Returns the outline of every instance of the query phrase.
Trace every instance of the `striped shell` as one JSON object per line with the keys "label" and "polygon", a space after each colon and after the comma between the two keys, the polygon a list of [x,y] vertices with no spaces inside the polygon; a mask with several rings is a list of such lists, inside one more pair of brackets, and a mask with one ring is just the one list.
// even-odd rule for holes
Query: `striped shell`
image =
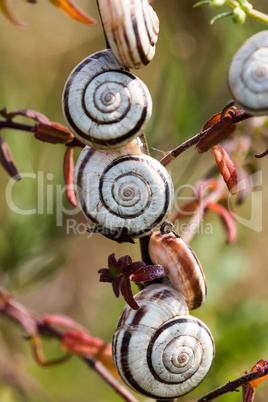
{"label": "striped shell", "polygon": [[259,115],[268,114],[268,30],[264,30],[254,35],[245,42],[235,55],[231,63],[228,75],[228,86],[231,94],[235,102],[250,114]]}
{"label": "striped shell", "polygon": [[62,102],[63,106],[63,113],[69,128],[81,142],[99,149],[107,149],[120,147],[128,143],[145,129],[150,118],[152,109],[152,102],[150,94],[146,86],[142,81],[132,74],[123,70],[110,49],[95,53],[82,61],[71,73],[65,85]]}
{"label": "striped shell", "polygon": [[161,225],[169,213],[173,203],[174,193],[172,181],[166,169],[157,161],[151,157],[132,150],[131,144],[122,148],[108,151],[98,150],[88,147],[84,147],[76,164],[74,178],[78,203],[80,207],[92,226],[98,225],[110,231],[118,233],[123,231],[132,237],[141,237],[148,234]]}
{"label": "striped shell", "polygon": [[130,69],[137,69],[147,65],[153,59],[155,52],[155,46],[158,38],[159,26],[159,21],[157,16],[152,7],[148,4],[148,0],[99,0],[99,9],[108,43],[119,61],[126,67]]}
{"label": "striped shell", "polygon": [[155,231],[151,236],[149,243],[149,254],[152,261],[155,264],[163,265],[167,270],[169,279],[176,290],[182,293],[190,310],[198,308],[205,300],[207,291],[206,284],[206,280],[201,266],[193,250],[180,238],[175,237],[172,233],[162,234],[158,231]]}
{"label": "striped shell", "polygon": [[113,359],[118,372],[125,383],[134,390],[151,398],[162,399],[176,398],[189,392],[199,385],[209,371],[214,355],[214,341],[208,328],[198,319],[189,315],[187,307],[182,295],[170,287],[158,284],[149,286],[136,295],[135,299],[140,306],[140,310],[133,310],[127,305],[119,318],[113,338]]}

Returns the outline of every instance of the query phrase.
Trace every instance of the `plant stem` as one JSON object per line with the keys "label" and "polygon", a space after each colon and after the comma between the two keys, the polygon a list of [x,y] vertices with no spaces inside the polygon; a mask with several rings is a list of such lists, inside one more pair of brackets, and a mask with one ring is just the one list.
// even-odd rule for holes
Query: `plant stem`
{"label": "plant stem", "polygon": [[[19,325],[25,330],[28,335],[27,338],[31,339],[36,328],[38,332],[37,333],[56,339],[61,342],[63,335],[60,331],[56,329],[47,323],[45,323],[36,315],[38,314],[29,311],[21,304],[15,301],[10,293],[7,292],[4,288],[0,288],[0,313],[6,316]],[[88,355],[78,356],[99,375],[127,402],[139,402],[133,396],[106,368],[101,362]]]}
{"label": "plant stem", "polygon": [[[247,16],[252,18],[262,23],[267,24],[268,24],[268,15],[252,8],[253,9],[248,10],[244,10]],[[225,4],[230,7],[234,9],[237,7],[241,6],[240,5],[237,1],[233,0],[225,0]]]}
{"label": "plant stem", "polygon": [[3,129],[7,129],[5,128],[17,130],[30,132],[34,133],[34,126],[26,124],[20,123],[15,122],[11,120],[0,120],[0,130]]}
{"label": "plant stem", "polygon": [[225,0],[225,4],[230,7],[234,9],[237,7],[239,7],[239,3],[237,1],[233,0]]}
{"label": "plant stem", "polygon": [[[10,129],[28,132],[35,134],[35,132],[36,124],[32,125],[15,122],[12,120],[6,119],[8,120],[0,120],[0,131],[3,129]],[[66,146],[72,146],[72,147],[76,146],[82,148],[86,145],[82,143],[82,142],[75,137],[70,141],[65,143]]]}
{"label": "plant stem", "polygon": [[264,373],[259,373],[258,371],[254,371],[247,374],[233,381],[229,382],[206,395],[197,401],[198,402],[205,402],[213,400],[224,394],[232,392],[243,385],[252,381],[258,378],[260,378],[268,374],[268,366],[264,366],[263,368],[262,366],[263,372]]}
{"label": "plant stem", "polygon": [[176,148],[171,151],[164,156],[160,161],[161,164],[165,167],[175,159],[182,153],[192,146],[196,144],[208,130],[206,130],[197,134],[193,137],[187,140]]}
{"label": "plant stem", "polygon": [[150,238],[150,236],[146,236],[140,239],[139,238],[140,246],[142,261],[147,265],[153,265],[153,264],[150,258],[148,250],[148,246]]}
{"label": "plant stem", "polygon": [[[198,142],[211,128],[210,126],[208,129],[200,132],[191,138],[187,140],[171,151],[165,155],[165,157],[160,160],[160,163],[165,167],[175,159],[182,153],[194,145],[198,143]],[[233,123],[237,124],[253,116],[250,115],[244,112],[233,116]]]}
{"label": "plant stem", "polygon": [[261,12],[257,10],[252,9],[246,12],[247,16],[248,16],[262,23],[267,24],[268,24],[268,15]]}

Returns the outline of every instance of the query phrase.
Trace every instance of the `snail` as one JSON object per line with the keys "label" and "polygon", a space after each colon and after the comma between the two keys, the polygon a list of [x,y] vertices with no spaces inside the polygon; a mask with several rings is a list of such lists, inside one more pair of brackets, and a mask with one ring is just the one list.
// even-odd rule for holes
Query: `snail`
{"label": "snail", "polygon": [[189,392],[199,385],[209,370],[214,357],[214,343],[212,335],[207,326],[198,319],[189,315],[187,306],[182,295],[174,289],[164,285],[158,284],[149,286],[135,295],[135,300],[140,305],[140,310],[132,310],[127,304],[118,320],[112,342],[114,363],[121,378],[129,387],[138,392],[151,398],[162,399],[176,398]]}
{"label": "snail", "polygon": [[147,65],[153,59],[155,52],[155,46],[158,38],[159,26],[159,21],[157,15],[149,4],[147,0],[99,0],[99,9],[104,29],[108,43],[117,58],[126,68],[133,69],[137,69]]}
{"label": "snail", "polygon": [[127,232],[132,238],[145,236],[161,225],[169,213],[173,203],[174,193],[172,181],[166,169],[155,159],[141,153],[140,148],[132,145],[136,140],[122,148],[107,151],[94,149],[87,146],[83,149],[76,164],[74,176],[78,203],[81,209],[89,221],[91,227],[97,226],[118,233],[122,231]]}
{"label": "snail", "polygon": [[228,76],[228,86],[231,94],[236,104],[244,109],[247,113],[255,115],[264,115],[268,113],[268,30],[264,30],[254,35],[246,41],[234,56],[229,69]]}
{"label": "snail", "polygon": [[147,125],[151,115],[152,107],[152,102],[150,94],[146,86],[142,81],[132,74],[123,70],[122,66],[116,59],[111,50],[107,49],[93,54],[82,61],[71,73],[64,87],[62,103],[64,116],[69,128],[81,142],[99,149],[106,149],[122,147],[140,134]]}
{"label": "snail", "polygon": [[176,237],[173,233],[163,234],[159,231],[155,231],[150,237],[149,246],[149,254],[152,261],[155,264],[163,265],[167,270],[169,279],[176,290],[182,293],[190,310],[200,307],[206,297],[207,290],[206,285],[206,281],[203,270],[195,254],[189,245],[188,245],[180,238]]}

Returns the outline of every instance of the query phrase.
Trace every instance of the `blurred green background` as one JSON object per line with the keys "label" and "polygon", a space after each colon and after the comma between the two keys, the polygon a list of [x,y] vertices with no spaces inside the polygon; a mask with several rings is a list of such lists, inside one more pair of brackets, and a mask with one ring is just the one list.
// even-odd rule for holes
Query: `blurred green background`
{"label": "blurred green background", "polygon": [[[63,184],[62,169],[64,146],[39,143],[29,133],[6,131],[2,134],[11,149],[19,171],[29,176],[12,186],[12,198],[18,208],[30,210],[36,208],[36,213],[27,215],[18,214],[8,206],[5,193],[10,180],[4,170],[0,171],[0,269],[1,285],[12,291],[25,306],[41,314],[66,314],[85,326],[94,335],[110,342],[117,319],[124,305],[122,298],[116,300],[109,285],[99,283],[97,270],[106,266],[108,254],[115,252],[117,258],[128,253],[134,261],[140,259],[138,242],[134,245],[118,245],[98,235],[87,237],[82,214],[70,215],[71,210],[62,191]],[[207,119],[222,108],[230,99],[226,84],[226,76],[231,58],[246,38],[264,28],[260,23],[249,20],[242,26],[235,26],[230,19],[224,19],[212,26],[208,23],[218,10],[208,8],[193,9],[191,0],[157,0],[152,4],[160,19],[160,32],[155,58],[147,67],[135,72],[146,84],[151,92],[154,106],[153,115],[146,132],[152,156],[158,159],[167,151],[198,132]],[[202,264],[207,278],[208,296],[202,308],[192,313],[207,324],[214,336],[216,347],[216,357],[208,376],[195,391],[180,400],[194,401],[216,387],[243,374],[243,370],[249,370],[260,358],[268,360],[268,296],[267,287],[268,279],[267,258],[268,221],[266,212],[268,186],[263,185],[262,190],[262,230],[257,232],[239,223],[237,244],[226,246],[223,226],[211,212],[204,222],[213,226],[213,234],[199,233],[191,244]],[[48,2],[39,2],[35,5],[18,1],[13,2],[14,12],[31,25],[26,32],[18,31],[0,14],[0,108],[5,107],[10,111],[29,108],[42,112],[50,119],[64,124],[61,106],[61,96],[64,84],[71,70],[86,56],[105,47],[102,30],[94,0],[80,0],[78,5],[99,22],[94,26],[86,26],[71,20]],[[76,357],[63,365],[44,369],[33,361],[28,343],[23,340],[21,331],[1,316],[0,327],[0,402],[27,401],[79,402],[89,401],[104,402],[121,400],[101,379]],[[177,159],[169,168],[175,185],[192,184],[206,174],[209,167],[214,165],[214,158],[211,152],[199,157],[192,148]],[[268,401],[268,382],[262,384],[257,391],[256,402]],[[235,210],[241,216],[250,219],[251,201],[250,196],[245,204]],[[266,158],[259,162],[263,183],[268,183]],[[49,357],[60,353],[55,342],[48,342],[46,351]],[[220,401],[242,401],[241,392],[222,396]],[[253,2],[256,9],[268,12],[267,0],[257,0]],[[264,150],[263,144],[256,142],[256,153]],[[75,219],[75,228],[71,229],[70,219]]]}

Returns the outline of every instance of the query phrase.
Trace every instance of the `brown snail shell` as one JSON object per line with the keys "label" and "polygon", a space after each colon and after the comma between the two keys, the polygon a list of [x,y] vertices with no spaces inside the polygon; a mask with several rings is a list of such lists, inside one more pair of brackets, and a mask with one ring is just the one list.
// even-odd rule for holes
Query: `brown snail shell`
{"label": "brown snail shell", "polygon": [[202,267],[191,247],[184,242],[181,238],[176,237],[173,233],[163,234],[159,231],[155,231],[151,236],[149,243],[149,253],[152,263],[162,265],[167,269],[169,278],[175,289],[182,293],[190,310],[200,307],[205,300],[207,291],[206,285],[206,281]]}

